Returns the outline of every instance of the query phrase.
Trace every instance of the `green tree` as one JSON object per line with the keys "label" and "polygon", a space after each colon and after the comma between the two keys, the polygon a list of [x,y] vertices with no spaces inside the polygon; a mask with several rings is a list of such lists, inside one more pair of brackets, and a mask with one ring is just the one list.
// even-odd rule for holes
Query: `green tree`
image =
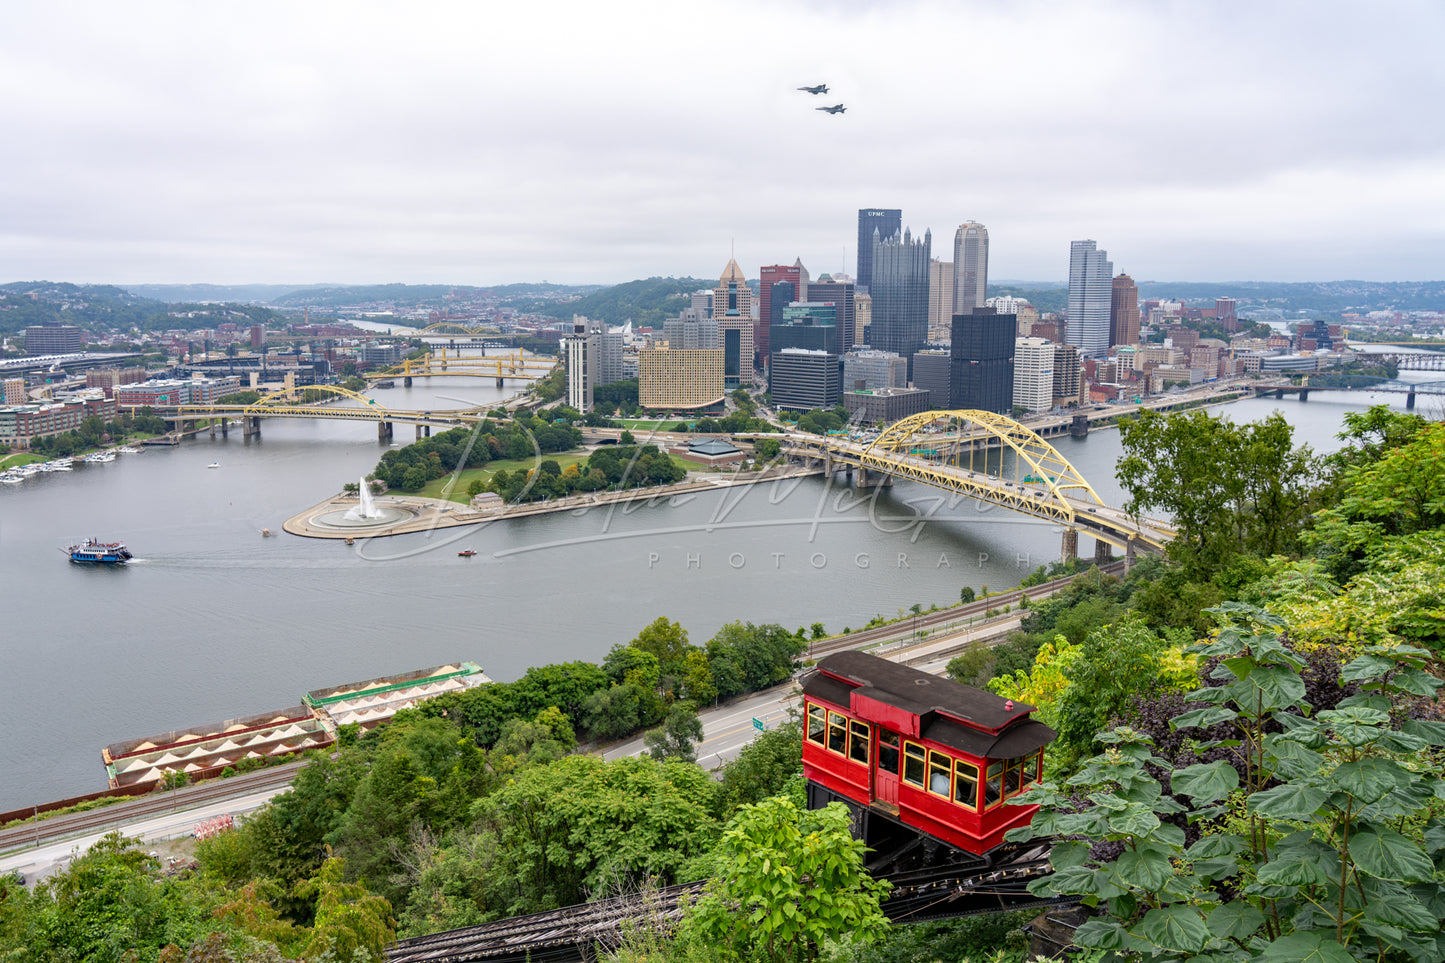
{"label": "green tree", "polygon": [[742,805],[756,803],[773,796],[784,794],[795,784],[799,792],[795,802],[802,802],[802,726],[799,720],[793,719],[777,727],[764,731],[742,748],[735,759],[723,766],[719,794],[719,812],[726,816]]}
{"label": "green tree", "polygon": [[661,727],[650,730],[644,734],[644,742],[651,757],[660,761],[675,760],[690,763],[696,762],[695,745],[702,740],[704,735],[703,726],[694,704],[684,701],[674,703],[668,710]]}
{"label": "green tree", "polygon": [[879,904],[890,884],[872,879],[864,870],[864,844],[851,836],[848,810],[838,803],[819,810],[808,810],[781,796],[744,807],[724,831],[717,853],[720,871],[683,921],[684,937],[715,948],[724,959],[777,963],[818,960],[823,944],[831,940],[870,942],[888,930]]}
{"label": "green tree", "polygon": [[[1426,652],[1409,646],[1373,646],[1344,667],[1343,677],[1364,691],[1311,715],[1299,658],[1280,642],[1281,618],[1234,601],[1213,610],[1221,624],[1216,638],[1197,647],[1198,655],[1218,659],[1213,685],[1189,694],[1200,707],[1173,718],[1176,729],[1229,726],[1236,737],[1202,744],[1201,750],[1224,749],[1226,758],[1175,769],[1153,755],[1149,738],[1123,727],[1099,737],[1109,748],[1087,761],[1065,787],[1048,781],[1019,799],[1042,806],[1029,827],[1009,833],[1014,841],[1043,836],[1074,837],[1053,845],[1054,875],[1030,886],[1037,895],[1077,895],[1103,913],[1077,930],[1076,943],[1114,958],[1343,963],[1358,959],[1432,961],[1445,957],[1438,910],[1445,902],[1445,825],[1436,808],[1439,746],[1445,745],[1445,724],[1408,718],[1395,727],[1391,707],[1434,694],[1443,683],[1427,671]],[[1206,833],[1186,847],[1185,820],[1203,825]],[[1168,772],[1170,797],[1153,773]]]}
{"label": "green tree", "polygon": [[971,586],[963,586],[960,591],[960,603],[967,604],[975,601],[976,597],[975,589]]}
{"label": "green tree", "polygon": [[328,953],[336,960],[382,960],[385,946],[395,938],[395,923],[391,916],[391,905],[384,899],[369,892],[364,885],[344,882],[344,859],[327,859],[315,877],[298,886],[297,895],[315,900],[315,922],[306,952],[312,957]]}

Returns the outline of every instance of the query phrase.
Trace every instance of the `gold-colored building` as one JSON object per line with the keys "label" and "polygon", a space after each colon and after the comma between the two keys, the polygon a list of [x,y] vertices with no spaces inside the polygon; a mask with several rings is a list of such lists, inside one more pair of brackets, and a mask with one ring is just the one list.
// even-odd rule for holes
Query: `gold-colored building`
{"label": "gold-colored building", "polygon": [[656,347],[639,352],[639,403],[646,409],[699,409],[722,403],[725,393],[724,365],[725,353],[723,349],[675,349]]}

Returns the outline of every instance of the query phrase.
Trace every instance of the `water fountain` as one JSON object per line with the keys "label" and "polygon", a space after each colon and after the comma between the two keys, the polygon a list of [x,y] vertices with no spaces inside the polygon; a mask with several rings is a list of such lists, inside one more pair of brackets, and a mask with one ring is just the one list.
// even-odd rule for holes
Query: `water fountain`
{"label": "water fountain", "polygon": [[378,509],[373,499],[369,485],[363,476],[359,484],[360,501],[358,506],[351,508],[344,514],[343,519],[350,521],[365,521],[378,520],[387,517],[385,513]]}

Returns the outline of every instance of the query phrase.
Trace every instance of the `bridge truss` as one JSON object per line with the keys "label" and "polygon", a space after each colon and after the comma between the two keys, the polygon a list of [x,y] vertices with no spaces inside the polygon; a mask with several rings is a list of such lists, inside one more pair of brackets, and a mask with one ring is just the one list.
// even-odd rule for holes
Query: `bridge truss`
{"label": "bridge truss", "polygon": [[419,359],[407,359],[382,371],[365,373],[363,377],[371,381],[396,378],[431,377],[482,377],[496,379],[537,380],[545,377],[555,369],[557,361],[541,361],[529,356],[518,354],[488,357],[473,357],[451,358],[428,355]]}
{"label": "bridge truss", "polygon": [[[854,464],[864,469],[905,478],[1062,525],[1066,531],[1079,531],[1126,551],[1138,547],[1162,549],[1175,534],[1168,524],[1133,517],[1107,505],[1077,469],[1053,446],[1036,433],[1008,417],[979,409],[923,412],[893,423],[867,446],[843,440],[792,437],[791,443],[822,449],[831,460]],[[1014,452],[1012,479],[990,474],[987,454],[994,447]],[[941,421],[958,426],[957,432],[944,437],[925,430]]]}

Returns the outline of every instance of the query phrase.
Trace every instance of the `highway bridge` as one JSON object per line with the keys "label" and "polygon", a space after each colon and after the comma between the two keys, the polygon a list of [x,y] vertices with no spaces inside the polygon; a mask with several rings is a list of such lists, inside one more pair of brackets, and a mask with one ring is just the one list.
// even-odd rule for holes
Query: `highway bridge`
{"label": "highway bridge", "polygon": [[[386,408],[375,399],[338,386],[318,385],[272,393],[251,404],[203,404],[162,407],[149,406],[158,415],[186,430],[185,425],[212,421],[211,431],[226,433],[232,420],[240,422],[245,436],[258,435],[262,418],[293,418],[377,423],[379,440],[390,440],[393,436],[393,427],[397,422],[417,426],[417,437],[430,436],[432,427],[447,428],[475,424],[484,419],[491,408],[502,407],[506,402],[465,410],[424,411]],[[299,399],[302,391],[321,392],[332,397],[354,401],[355,405],[341,405],[322,401],[306,402]]]}
{"label": "highway bridge", "polygon": [[505,380],[535,380],[547,377],[556,367],[557,361],[519,354],[488,357],[450,357],[443,351],[440,355],[430,354],[418,359],[409,359],[380,371],[366,373],[362,377],[370,381],[380,381],[401,378],[407,387],[411,386],[413,377],[481,377],[495,379],[497,387],[502,387]]}
{"label": "highway bridge", "polygon": [[[1296,394],[1301,401],[1307,401],[1310,391],[1354,391],[1405,394],[1406,410],[1413,410],[1418,395],[1439,396],[1445,395],[1445,380],[1414,383],[1378,377],[1332,373],[1303,375],[1298,381],[1280,379],[1255,383],[1250,386],[1257,396],[1273,395],[1281,399],[1287,394]],[[1417,370],[1434,370],[1422,368]]]}
{"label": "highway bridge", "polygon": [[[1062,556],[1075,557],[1080,532],[1097,540],[1096,558],[1104,561],[1115,547],[1132,557],[1137,551],[1161,551],[1178,533],[1168,522],[1134,516],[1107,505],[1061,453],[1034,431],[1002,415],[980,410],[928,411],[896,422],[867,443],[791,432],[783,441],[784,451],[794,457],[822,461],[826,472],[857,472],[859,487],[890,483],[891,477],[902,477],[1060,525],[1064,528]],[[993,449],[1012,451],[1011,478],[993,474],[986,454]],[[957,428],[945,437],[936,430],[943,425]]]}

